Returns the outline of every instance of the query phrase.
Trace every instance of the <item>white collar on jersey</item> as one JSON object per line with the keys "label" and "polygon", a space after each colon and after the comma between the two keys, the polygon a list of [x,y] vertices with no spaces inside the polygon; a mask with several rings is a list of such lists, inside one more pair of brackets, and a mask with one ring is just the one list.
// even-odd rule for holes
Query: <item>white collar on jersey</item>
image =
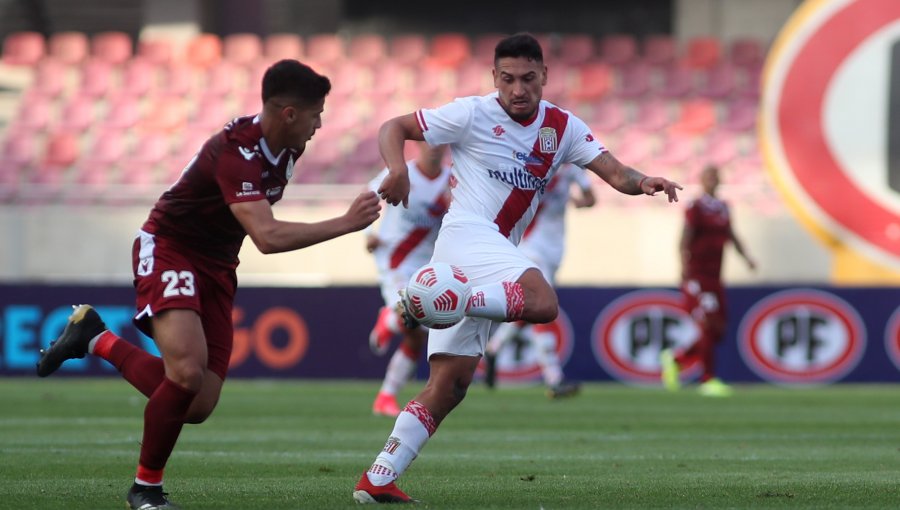
{"label": "white collar on jersey", "polygon": [[[272,165],[276,165],[286,150],[287,149],[282,149],[278,156],[274,156],[268,146],[264,137],[261,137],[259,145],[261,150],[263,154],[266,158]],[[258,114],[254,117],[253,122],[254,124],[258,124],[260,120],[260,115]]]}

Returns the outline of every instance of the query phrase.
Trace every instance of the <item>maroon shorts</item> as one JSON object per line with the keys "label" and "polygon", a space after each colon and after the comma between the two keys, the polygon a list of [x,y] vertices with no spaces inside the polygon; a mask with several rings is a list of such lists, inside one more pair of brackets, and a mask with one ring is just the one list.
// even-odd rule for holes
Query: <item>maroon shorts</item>
{"label": "maroon shorts", "polygon": [[151,317],[165,310],[174,309],[194,310],[200,316],[208,350],[207,367],[224,380],[227,374],[233,343],[232,311],[237,282],[235,269],[226,263],[185,249],[167,240],[140,231],[133,245],[133,264],[137,314],[133,319],[136,326],[148,336],[153,337]]}
{"label": "maroon shorts", "polygon": [[724,324],[726,317],[726,305],[723,284],[717,280],[691,279],[682,283],[681,290],[684,297],[685,308],[695,320],[705,322],[712,318],[717,318],[719,324]]}

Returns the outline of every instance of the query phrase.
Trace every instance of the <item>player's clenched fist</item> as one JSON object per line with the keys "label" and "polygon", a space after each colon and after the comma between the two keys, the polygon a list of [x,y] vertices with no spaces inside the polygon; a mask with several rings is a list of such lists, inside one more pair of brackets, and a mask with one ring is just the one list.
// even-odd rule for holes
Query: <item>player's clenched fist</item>
{"label": "player's clenched fist", "polygon": [[378,189],[378,195],[388,203],[395,206],[402,203],[405,208],[408,204],[408,196],[410,188],[408,169],[405,168],[401,171],[390,171],[384,179]]}

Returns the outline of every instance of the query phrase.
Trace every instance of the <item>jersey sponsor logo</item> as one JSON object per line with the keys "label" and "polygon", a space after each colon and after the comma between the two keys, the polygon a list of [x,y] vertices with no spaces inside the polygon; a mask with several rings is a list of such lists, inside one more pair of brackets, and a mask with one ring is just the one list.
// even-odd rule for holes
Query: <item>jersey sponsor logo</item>
{"label": "jersey sponsor logo", "polygon": [[765,67],[759,131],[761,147],[770,175],[794,212],[807,228],[830,245],[839,244],[866,258],[892,268],[900,268],[900,142],[900,55],[897,42],[900,38],[900,2],[893,0],[813,0],[803,3],[787,23],[773,46]]}
{"label": "jersey sponsor logo", "polygon": [[540,152],[545,153],[556,153],[558,148],[557,141],[557,133],[555,128],[549,127],[542,127],[539,132]]}
{"label": "jersey sponsor logo", "polygon": [[252,149],[248,149],[239,145],[239,151],[245,160],[249,161],[253,159],[253,157],[257,156],[256,147]]}
{"label": "jersey sponsor logo", "polygon": [[495,137],[499,137],[503,135],[506,131],[505,130],[502,126],[498,124],[492,128],[492,131]]}
{"label": "jersey sponsor logo", "polygon": [[538,191],[542,194],[544,193],[549,179],[535,176],[524,169],[516,167],[508,171],[488,170],[488,176],[494,179],[505,183],[519,189],[528,190],[534,190]]}
{"label": "jersey sponsor logo", "polygon": [[544,163],[543,159],[531,153],[525,154],[527,153],[517,151],[513,151],[515,159],[522,162],[526,165],[540,165]]}
{"label": "jersey sponsor logo", "polygon": [[[681,294],[675,291],[641,290],[628,293],[618,298],[604,308],[594,323],[591,336],[594,355],[600,364],[610,375],[624,382],[643,384],[656,384],[660,382],[659,352],[669,347],[677,350],[687,348],[700,334],[695,323],[684,308]],[[683,367],[682,373],[685,378],[692,378],[698,374],[701,367],[696,363]]]}
{"label": "jersey sponsor logo", "polygon": [[763,379],[777,383],[826,383],[838,380],[855,368],[863,354],[866,341],[866,331],[861,318],[853,307],[835,295],[823,291],[808,289],[794,289],[776,293],[761,300],[746,313],[739,327],[738,343],[741,356],[752,370]]}

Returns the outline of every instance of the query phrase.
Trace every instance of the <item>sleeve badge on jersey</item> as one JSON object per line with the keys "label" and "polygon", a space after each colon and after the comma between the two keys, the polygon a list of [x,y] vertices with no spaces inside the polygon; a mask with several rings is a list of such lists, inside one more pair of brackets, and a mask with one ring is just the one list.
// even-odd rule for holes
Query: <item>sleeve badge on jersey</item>
{"label": "sleeve badge on jersey", "polygon": [[549,127],[542,127],[539,132],[540,150],[543,153],[553,153],[557,152],[558,145],[556,129]]}

